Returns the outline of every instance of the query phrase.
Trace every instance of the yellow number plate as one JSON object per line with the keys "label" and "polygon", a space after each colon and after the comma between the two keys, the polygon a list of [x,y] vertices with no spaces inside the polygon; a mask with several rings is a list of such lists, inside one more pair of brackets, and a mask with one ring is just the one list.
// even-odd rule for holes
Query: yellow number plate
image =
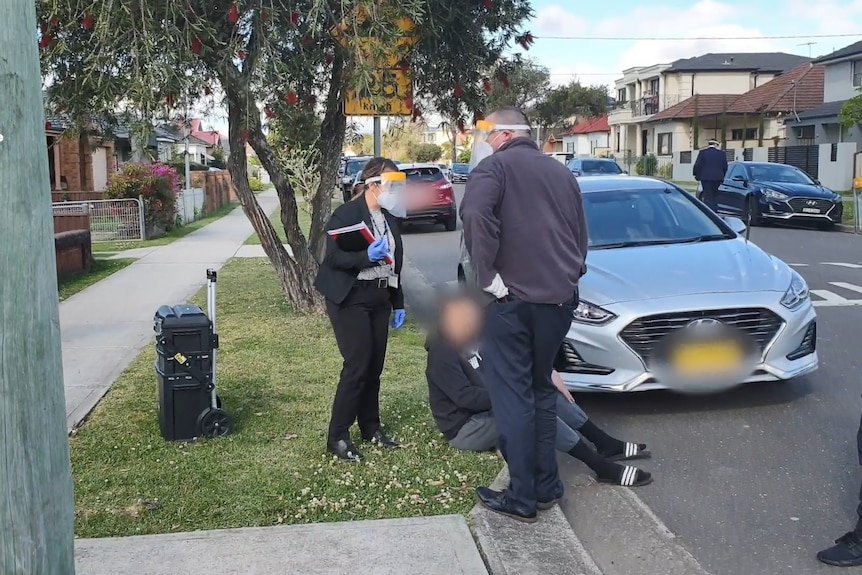
{"label": "yellow number plate", "polygon": [[672,353],[671,362],[674,369],[679,373],[687,376],[710,375],[718,375],[731,372],[739,368],[744,358],[743,350],[737,343],[728,341],[728,342],[693,343],[680,345]]}

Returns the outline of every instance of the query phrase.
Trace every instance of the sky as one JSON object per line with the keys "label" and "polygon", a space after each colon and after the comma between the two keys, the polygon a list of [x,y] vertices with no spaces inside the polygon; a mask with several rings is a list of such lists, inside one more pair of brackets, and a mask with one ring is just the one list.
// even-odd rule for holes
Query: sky
{"label": "sky", "polygon": [[[561,0],[533,0],[534,17],[523,26],[538,38],[529,51],[514,50],[532,58],[549,69],[553,85],[565,84],[575,79],[586,85],[613,85],[624,69],[636,66],[647,66],[716,52],[783,52],[814,57],[821,56],[862,39],[862,0],[688,0],[624,0],[620,2],[576,2]],[[218,130],[226,130],[225,118],[211,117],[211,122]],[[361,122],[363,132],[370,132],[370,119]],[[845,37],[819,38],[815,36],[853,34]]]}

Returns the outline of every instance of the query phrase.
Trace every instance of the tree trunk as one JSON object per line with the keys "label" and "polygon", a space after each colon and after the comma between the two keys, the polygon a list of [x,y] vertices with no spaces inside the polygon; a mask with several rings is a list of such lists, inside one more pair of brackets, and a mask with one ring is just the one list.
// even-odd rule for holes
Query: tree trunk
{"label": "tree trunk", "polygon": [[[228,108],[230,152],[228,159],[228,167],[242,207],[259,238],[264,251],[273,265],[289,304],[297,312],[311,311],[318,312],[322,311],[322,301],[312,284],[317,268],[308,251],[307,243],[299,228],[296,202],[291,188],[281,168],[275,158],[261,130],[259,118],[246,116],[246,109],[255,109],[243,87],[233,85],[230,79],[225,78],[222,83],[226,96]],[[287,253],[268,217],[258,203],[248,184],[248,162],[246,154],[244,133],[247,129],[249,142],[270,175],[279,196],[281,207],[281,217],[294,258]],[[284,216],[286,211],[292,212],[292,221]]]}
{"label": "tree trunk", "polygon": [[325,228],[331,215],[332,196],[337,184],[337,175],[346,131],[347,119],[343,112],[341,95],[344,78],[344,62],[339,52],[333,62],[333,73],[327,98],[325,115],[321,127],[321,138],[319,142],[320,180],[319,188],[312,201],[311,210],[311,223],[309,235],[309,250],[317,261],[321,261],[325,251]]}
{"label": "tree trunk", "polygon": [[42,107],[40,63],[33,34],[36,24],[35,3],[27,0],[11,0],[6,3],[7,21],[0,29],[0,149],[0,196],[4,203],[0,215],[0,315],[4,337],[0,338],[0,520],[0,574],[74,575],[74,503],[65,410],[57,288],[48,163],[45,151],[44,114]]}

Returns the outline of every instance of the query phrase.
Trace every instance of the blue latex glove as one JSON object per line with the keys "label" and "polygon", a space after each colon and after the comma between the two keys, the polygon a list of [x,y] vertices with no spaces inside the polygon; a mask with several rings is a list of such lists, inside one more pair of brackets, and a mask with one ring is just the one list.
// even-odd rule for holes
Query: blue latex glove
{"label": "blue latex glove", "polygon": [[402,327],[406,318],[406,314],[405,310],[401,309],[394,310],[394,315],[392,320],[392,324],[391,324],[394,329],[398,329]]}
{"label": "blue latex glove", "polygon": [[387,237],[382,237],[370,244],[367,250],[368,259],[372,262],[377,262],[383,260],[389,252]]}

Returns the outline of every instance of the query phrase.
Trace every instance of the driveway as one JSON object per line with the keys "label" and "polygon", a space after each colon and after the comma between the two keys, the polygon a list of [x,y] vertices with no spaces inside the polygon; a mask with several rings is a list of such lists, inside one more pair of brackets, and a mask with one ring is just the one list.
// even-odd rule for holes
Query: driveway
{"label": "driveway", "polygon": [[[719,395],[685,396],[659,392],[622,395],[579,394],[578,400],[592,417],[616,436],[649,443],[655,457],[643,466],[654,473],[656,482],[636,491],[703,566],[716,575],[807,574],[836,572],[816,562],[813,554],[854,525],[858,490],[862,477],[856,457],[855,437],[862,406],[862,237],[843,233],[781,228],[754,228],[750,240],[789,263],[809,282],[813,300],[818,307],[818,348],[821,364],[819,371],[789,383],[757,384]],[[460,232],[446,233],[435,228],[410,232],[405,238],[405,252],[431,283],[455,281]],[[459,201],[464,189],[457,187]]]}

